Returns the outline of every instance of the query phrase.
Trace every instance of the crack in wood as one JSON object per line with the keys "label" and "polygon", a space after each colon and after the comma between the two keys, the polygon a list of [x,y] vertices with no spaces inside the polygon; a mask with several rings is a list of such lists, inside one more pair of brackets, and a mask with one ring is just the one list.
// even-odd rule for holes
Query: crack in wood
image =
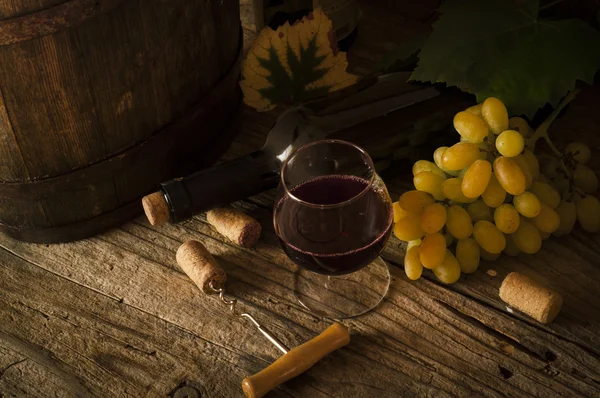
{"label": "crack in wood", "polygon": [[[59,359],[51,352],[42,347],[33,344],[11,335],[0,330],[0,339],[14,347],[18,347],[18,352],[29,360],[45,368],[64,382],[72,391],[80,396],[89,396],[93,392],[85,386],[79,379],[62,368],[65,367],[71,368],[71,365],[63,362]],[[6,368],[3,373],[5,375]]]}
{"label": "crack in wood", "polygon": [[39,314],[47,320],[49,320],[52,315],[50,315],[36,308],[34,308],[27,304],[19,300],[18,299],[17,303]]}
{"label": "crack in wood", "polygon": [[27,358],[23,358],[25,359],[18,360],[12,363],[1,369],[0,370],[0,379],[2,379],[2,378],[7,371],[11,368],[16,366],[28,360]]}
{"label": "crack in wood", "polygon": [[75,284],[83,288],[89,289],[107,298],[128,306],[139,311],[162,320],[186,332],[203,341],[217,346],[238,355],[249,355],[262,362],[268,363],[268,361],[254,355],[233,349],[229,347],[206,339],[194,332],[169,320],[162,317],[158,314],[153,314],[143,309],[128,303],[125,303],[123,298],[118,299],[103,292],[70,279],[62,275],[56,273],[44,267],[18,255],[9,250],[4,248],[8,252],[31,265],[42,269],[57,277]]}
{"label": "crack in wood", "polygon": [[591,347],[584,343],[567,338],[548,328],[538,323],[523,315],[515,316],[515,313],[508,313],[497,307],[493,303],[489,303],[477,297],[465,292],[456,292],[459,294],[491,310],[495,310],[507,315],[532,327],[545,334],[549,334],[558,339],[568,342],[576,346],[592,356],[596,359],[600,361],[600,350]]}
{"label": "crack in wood", "polygon": [[480,320],[465,313],[445,302],[436,298],[435,301],[448,310],[452,312],[452,313],[489,334],[500,340],[508,343],[512,346],[516,346],[520,350],[526,354],[540,361],[544,361],[544,359],[538,354],[522,344],[519,340],[507,334],[490,327]]}
{"label": "crack in wood", "polygon": [[[226,246],[231,247],[232,250],[238,248],[233,246],[228,242],[223,243],[219,241],[215,237],[206,234],[203,230],[199,230],[198,228],[201,224],[203,226],[200,228],[205,228],[205,222],[200,218],[196,218],[195,221],[193,220],[187,225],[183,228],[194,234],[198,234],[204,237],[214,241],[219,242],[221,246],[225,245]],[[463,292],[450,288],[450,290],[457,294],[461,296],[465,296]],[[494,312],[498,310],[488,304],[481,304],[486,308],[493,310]],[[263,260],[270,264],[280,265],[272,262],[270,258],[267,258]],[[394,263],[393,259],[387,258],[386,259],[389,263]],[[510,346],[513,350],[515,348],[511,345],[506,343],[506,347]],[[438,285],[435,281],[430,281],[430,283]],[[273,281],[277,285],[281,285],[277,281]],[[168,238],[172,239],[172,235],[167,235]],[[530,355],[532,352],[534,355],[538,355],[529,350]],[[237,263],[235,267],[240,267]],[[256,253],[253,252],[250,254],[254,255]],[[449,287],[444,286],[445,290]],[[262,290],[262,286],[259,286],[261,290]],[[513,341],[512,337],[509,341]],[[268,277],[267,280],[271,280]],[[251,300],[254,302],[257,300]],[[263,305],[260,302],[259,305]],[[247,284],[249,282],[244,282]],[[477,301],[481,303],[478,299]]]}
{"label": "crack in wood", "polygon": [[150,351],[146,351],[142,349],[136,347],[130,344],[126,344],[125,347],[127,349],[142,353],[148,356],[155,357],[157,356],[157,352],[156,350]]}
{"label": "crack in wood", "polygon": [[[600,350],[591,347],[584,343],[562,336],[538,323],[531,320],[524,316],[515,316],[514,314],[510,314],[510,316],[544,333],[548,333],[557,338],[573,344],[600,360]],[[462,291],[458,291],[447,286],[444,287],[462,296],[471,300],[488,309],[505,313],[507,313],[501,309],[494,303],[485,301],[480,298]],[[403,265],[394,260],[393,258],[382,255],[383,258],[388,262],[398,267],[403,269]],[[434,284],[439,285],[439,282],[425,275],[424,274],[423,278]]]}

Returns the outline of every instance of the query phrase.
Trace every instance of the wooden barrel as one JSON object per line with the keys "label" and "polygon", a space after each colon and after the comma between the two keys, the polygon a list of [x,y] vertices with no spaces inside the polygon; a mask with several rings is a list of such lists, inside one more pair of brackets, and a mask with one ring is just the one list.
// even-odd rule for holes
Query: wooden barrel
{"label": "wooden barrel", "polygon": [[241,49],[239,2],[235,0],[6,0],[0,2],[0,230],[18,239],[39,242],[54,242],[74,240],[93,234],[131,218],[141,212],[140,197],[156,189],[160,182],[212,164],[227,146],[235,129],[231,127],[241,99],[238,83]]}

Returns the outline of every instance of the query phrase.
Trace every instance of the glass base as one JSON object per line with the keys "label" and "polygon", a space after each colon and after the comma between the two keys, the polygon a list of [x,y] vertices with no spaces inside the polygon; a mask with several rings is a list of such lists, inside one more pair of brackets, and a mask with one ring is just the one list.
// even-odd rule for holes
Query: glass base
{"label": "glass base", "polygon": [[308,271],[299,267],[295,274],[294,289],[294,294],[297,300],[306,308],[318,316],[335,320],[354,318],[367,313],[377,307],[383,300],[387,294],[390,283],[390,274],[387,264],[379,257],[371,263],[358,271],[346,275],[336,276],[328,276]]}

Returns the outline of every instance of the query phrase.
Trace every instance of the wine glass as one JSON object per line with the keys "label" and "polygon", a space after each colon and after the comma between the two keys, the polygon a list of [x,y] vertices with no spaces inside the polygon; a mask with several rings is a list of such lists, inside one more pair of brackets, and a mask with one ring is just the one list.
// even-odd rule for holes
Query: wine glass
{"label": "wine glass", "polygon": [[280,182],[274,210],[274,227],[282,248],[289,257],[299,266],[295,276],[294,294],[302,305],[321,316],[333,319],[351,318],[365,313],[376,307],[387,294],[390,278],[387,265],[379,256],[390,236],[393,224],[393,212],[391,200],[383,181],[376,173],[372,159],[363,149],[349,142],[338,140],[321,140],[303,146],[290,155],[282,166]]}

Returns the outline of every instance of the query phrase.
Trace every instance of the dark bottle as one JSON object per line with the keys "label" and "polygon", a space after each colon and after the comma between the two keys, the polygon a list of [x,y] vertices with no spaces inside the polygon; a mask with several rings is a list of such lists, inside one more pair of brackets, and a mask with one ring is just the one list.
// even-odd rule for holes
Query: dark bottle
{"label": "dark bottle", "polygon": [[288,110],[281,115],[269,133],[265,144],[261,149],[246,156],[205,169],[185,177],[175,179],[162,183],[159,191],[144,198],[143,203],[147,217],[154,226],[168,221],[174,223],[184,221],[199,213],[254,195],[277,186],[280,178],[280,168],[289,155],[298,148],[313,141],[326,138],[330,134],[356,125],[362,122],[382,116],[388,113],[438,96],[439,92],[433,87],[420,88],[406,93],[406,75],[396,73],[372,78],[365,78],[355,85],[332,93],[325,97]]}

